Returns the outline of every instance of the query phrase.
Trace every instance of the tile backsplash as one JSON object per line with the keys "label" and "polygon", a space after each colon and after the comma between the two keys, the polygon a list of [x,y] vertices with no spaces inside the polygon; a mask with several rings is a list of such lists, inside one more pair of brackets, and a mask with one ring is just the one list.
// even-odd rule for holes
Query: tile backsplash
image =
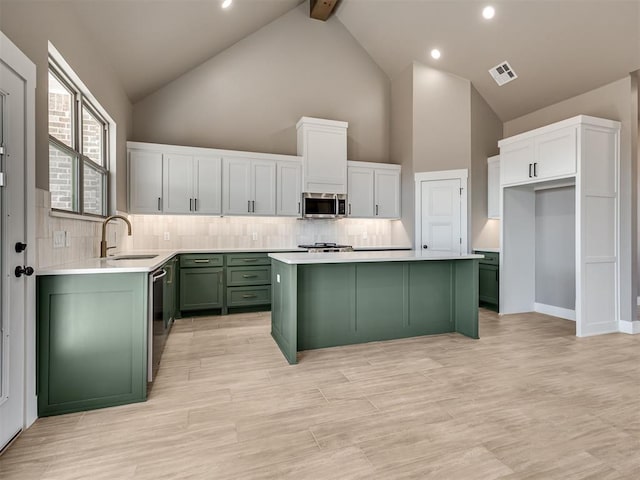
{"label": "tile backsplash", "polygon": [[[367,219],[303,220],[285,217],[238,217],[127,215],[132,224],[132,237],[127,236],[125,223],[118,221],[110,222],[106,236],[110,246],[117,245],[116,251],[158,249],[255,248],[275,249],[295,247],[300,244],[319,242],[335,242],[358,246],[395,246],[394,237],[401,225],[399,221]],[[51,216],[50,195],[48,191],[36,189],[36,224],[37,264],[40,269],[99,256],[102,223],[98,222]],[[58,242],[54,248],[54,235]]]}
{"label": "tile backsplash", "polygon": [[301,244],[320,242],[334,242],[360,246],[393,246],[392,236],[393,224],[398,221],[365,219],[315,220],[302,220],[284,217],[233,217],[129,215],[134,230],[132,237],[126,237],[124,230],[119,240],[119,248],[126,250],[161,249],[244,248],[291,248]]}

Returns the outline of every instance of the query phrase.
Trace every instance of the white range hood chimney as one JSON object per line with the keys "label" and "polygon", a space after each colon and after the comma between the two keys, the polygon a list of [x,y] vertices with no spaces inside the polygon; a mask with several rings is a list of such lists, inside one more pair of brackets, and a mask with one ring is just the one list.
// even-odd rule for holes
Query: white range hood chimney
{"label": "white range hood chimney", "polygon": [[303,192],[316,193],[328,193],[347,194],[347,122],[307,117],[302,117],[297,124],[297,154],[303,158],[303,179],[302,188]]}

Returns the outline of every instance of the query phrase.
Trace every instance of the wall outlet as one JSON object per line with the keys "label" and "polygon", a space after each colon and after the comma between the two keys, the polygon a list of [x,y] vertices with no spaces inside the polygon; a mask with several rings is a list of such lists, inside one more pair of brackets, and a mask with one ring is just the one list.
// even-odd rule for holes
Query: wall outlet
{"label": "wall outlet", "polygon": [[164,232],[164,236],[163,237],[165,241],[170,241],[170,232]]}
{"label": "wall outlet", "polygon": [[363,231],[362,234],[362,239],[367,239],[368,237],[368,233],[367,231]]}
{"label": "wall outlet", "polygon": [[257,232],[252,232],[252,239],[253,241],[257,241],[258,237],[258,236]]}
{"label": "wall outlet", "polygon": [[53,234],[53,248],[62,248],[64,247],[66,242],[65,237],[65,231],[54,231]]}
{"label": "wall outlet", "polygon": [[67,247],[71,247],[71,236],[69,232],[67,231],[64,232],[65,242],[65,246]]}

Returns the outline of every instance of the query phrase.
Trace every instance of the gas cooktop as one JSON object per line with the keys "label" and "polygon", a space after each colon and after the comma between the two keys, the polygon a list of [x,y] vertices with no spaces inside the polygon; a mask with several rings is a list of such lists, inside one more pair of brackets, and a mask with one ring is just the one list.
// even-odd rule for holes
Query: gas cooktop
{"label": "gas cooktop", "polygon": [[348,252],[353,251],[352,246],[348,245],[341,245],[331,242],[318,242],[311,245],[298,245],[298,247],[306,249],[310,252]]}

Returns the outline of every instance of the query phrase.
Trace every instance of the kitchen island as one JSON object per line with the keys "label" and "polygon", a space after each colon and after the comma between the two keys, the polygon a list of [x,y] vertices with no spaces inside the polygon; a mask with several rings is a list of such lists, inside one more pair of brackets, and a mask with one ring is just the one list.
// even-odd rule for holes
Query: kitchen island
{"label": "kitchen island", "polygon": [[290,364],[297,364],[297,352],[312,349],[426,335],[456,332],[472,338],[478,338],[478,263],[482,255],[452,255],[410,250],[389,252],[299,253],[271,253],[272,263],[272,336]]}

